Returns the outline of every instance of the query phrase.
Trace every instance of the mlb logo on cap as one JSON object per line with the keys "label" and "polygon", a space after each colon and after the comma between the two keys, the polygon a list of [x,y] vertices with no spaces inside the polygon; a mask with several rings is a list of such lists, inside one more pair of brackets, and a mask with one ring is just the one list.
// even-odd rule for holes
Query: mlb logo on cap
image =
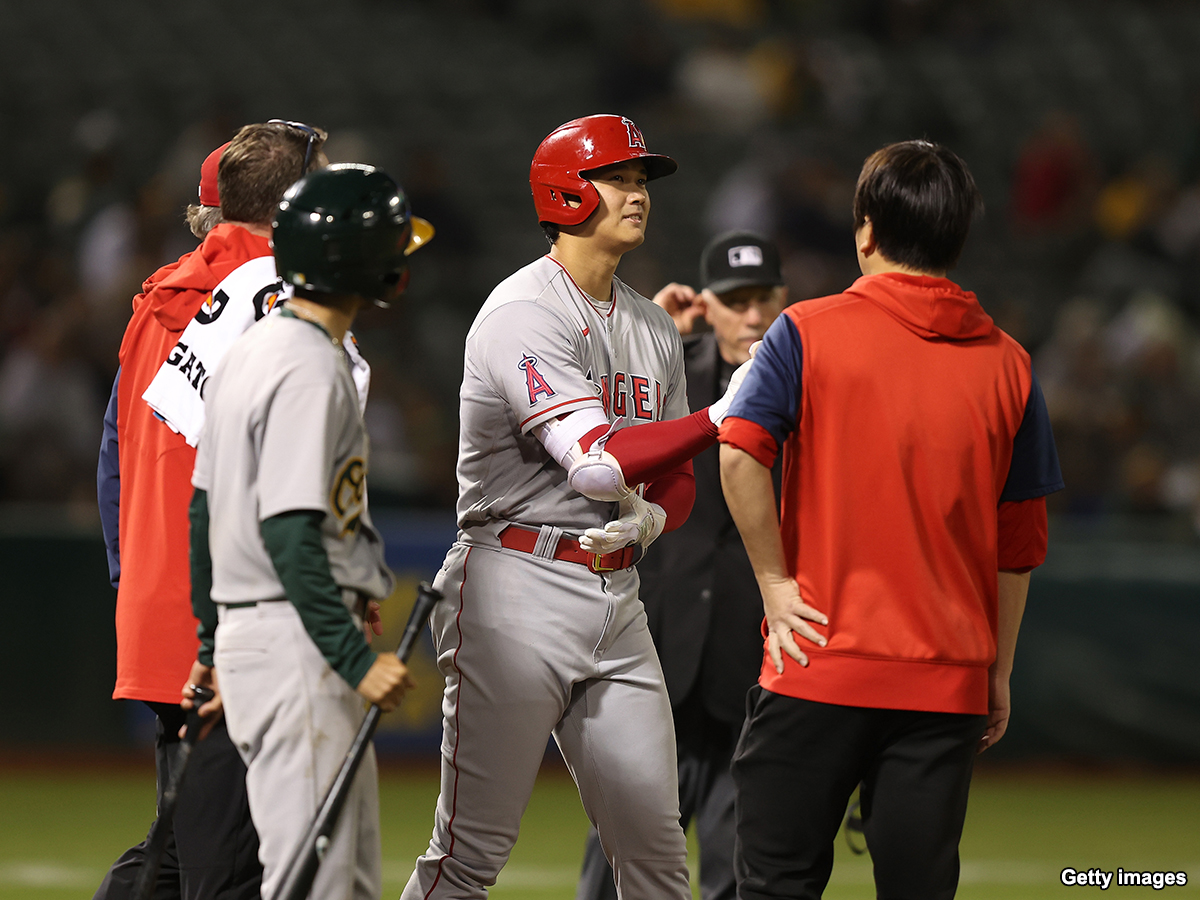
{"label": "mlb logo on cap", "polygon": [[763,256],[762,249],[756,245],[744,245],[728,248],[728,258],[730,267],[736,268],[746,266],[763,266]]}
{"label": "mlb logo on cap", "polygon": [[723,234],[713,239],[704,250],[701,260],[701,287],[720,295],[742,287],[757,286],[777,286],[783,284],[779,251],[771,241],[765,237],[749,232],[740,231]]}

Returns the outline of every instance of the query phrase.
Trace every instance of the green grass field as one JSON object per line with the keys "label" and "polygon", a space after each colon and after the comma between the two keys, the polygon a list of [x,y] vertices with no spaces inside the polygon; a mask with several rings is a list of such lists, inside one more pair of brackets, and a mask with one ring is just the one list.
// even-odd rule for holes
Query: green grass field
{"label": "green grass field", "polygon": [[[1188,886],[1165,888],[1167,894],[1200,895],[1200,777],[1060,774],[1010,771],[981,773],[976,777],[962,848],[963,870],[960,898],[1058,899],[1067,891],[1058,878],[1064,867],[1188,872]],[[81,766],[60,775],[38,769],[0,770],[0,900],[90,898],[109,862],[143,835],[153,814],[153,776],[150,768],[89,771]],[[565,900],[572,897],[587,823],[571,780],[560,770],[548,770],[540,779],[511,860],[492,893],[499,900]],[[392,771],[383,774],[384,897],[396,897],[428,839],[437,787],[432,771]],[[837,863],[826,896],[834,900],[874,896],[868,858],[853,856],[839,837]],[[1115,887],[1112,892],[1151,892],[1153,888]],[[1074,891],[1099,892],[1099,887],[1082,887]]]}

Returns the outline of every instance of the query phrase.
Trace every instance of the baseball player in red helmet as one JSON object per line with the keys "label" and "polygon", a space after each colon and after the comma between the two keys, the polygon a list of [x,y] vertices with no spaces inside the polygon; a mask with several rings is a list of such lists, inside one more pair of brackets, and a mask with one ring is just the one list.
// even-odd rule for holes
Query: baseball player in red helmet
{"label": "baseball player in red helmet", "polygon": [[627,117],[596,115],[567,122],[542,141],[532,161],[530,179],[536,211],[552,247],[548,254],[497,285],[468,331],[460,410],[458,536],[435,582],[446,598],[431,620],[445,687],[442,783],[432,839],[402,895],[405,900],[484,897],[508,859],[550,735],[554,735],[613,867],[619,895],[624,898],[690,898],[684,836],[680,827],[675,745],[671,708],[641,602],[635,564],[655,537],[684,523],[695,497],[691,458],[710,444],[746,369],[741,369],[717,404],[688,415],[681,339],[669,315],[614,277],[621,256],[642,244],[651,206],[648,182],[676,171],[674,159],[648,152],[641,131]]}

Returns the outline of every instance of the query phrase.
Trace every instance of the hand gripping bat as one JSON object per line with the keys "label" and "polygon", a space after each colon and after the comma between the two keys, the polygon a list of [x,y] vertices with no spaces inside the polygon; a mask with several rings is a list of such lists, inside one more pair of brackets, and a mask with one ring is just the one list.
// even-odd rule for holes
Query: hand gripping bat
{"label": "hand gripping bat", "polygon": [[136,880],[133,892],[134,900],[150,900],[154,891],[166,846],[173,829],[173,820],[179,792],[183,783],[189,759],[204,723],[198,712],[199,708],[213,698],[214,694],[210,689],[196,685],[191,685],[194,697],[194,706],[187,714],[185,731],[162,800],[162,804],[146,845],[143,861]]}
{"label": "hand gripping bat", "polygon": [[[304,900],[308,895],[357,771],[381,717],[381,710],[373,703],[348,751],[340,769],[319,807],[316,816],[284,868],[284,876],[270,900]],[[407,661],[433,608],[442,596],[427,583],[421,582],[417,597],[395,655],[403,662]]]}

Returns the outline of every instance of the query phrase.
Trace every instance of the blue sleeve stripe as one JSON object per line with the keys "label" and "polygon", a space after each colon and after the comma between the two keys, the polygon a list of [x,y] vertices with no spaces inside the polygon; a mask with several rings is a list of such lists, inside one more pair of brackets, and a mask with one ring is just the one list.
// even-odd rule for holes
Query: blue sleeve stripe
{"label": "blue sleeve stripe", "polygon": [[1046,403],[1036,375],[1031,373],[1031,385],[1022,422],[1014,438],[1012,460],[1004,489],[1000,499],[1002,503],[1032,499],[1061,490],[1065,487],[1060,467]]}
{"label": "blue sleeve stripe", "polygon": [[103,433],[98,463],[97,478],[98,504],[111,581],[116,588],[120,575],[119,539],[119,509],[120,487],[118,434],[117,427],[117,402],[120,373],[118,368],[103,422]]}
{"label": "blue sleeve stripe", "polygon": [[800,335],[793,320],[786,313],[779,316],[766,333],[752,365],[727,415],[744,419],[758,424],[774,438],[778,447],[782,447],[788,435],[797,427],[801,396],[802,370],[802,345]]}

